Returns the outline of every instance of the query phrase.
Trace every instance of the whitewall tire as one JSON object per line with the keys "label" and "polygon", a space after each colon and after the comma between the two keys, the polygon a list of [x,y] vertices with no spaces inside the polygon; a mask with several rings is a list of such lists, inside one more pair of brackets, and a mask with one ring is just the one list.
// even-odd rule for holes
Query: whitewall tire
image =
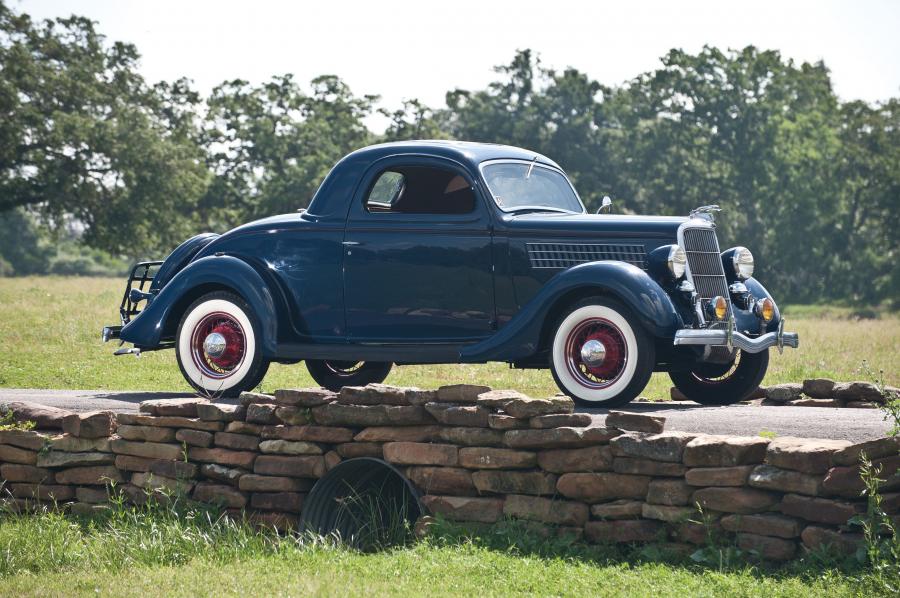
{"label": "whitewall tire", "polygon": [[655,352],[652,340],[628,310],[618,302],[604,297],[592,297],[575,304],[559,319],[553,336],[550,354],[551,370],[559,388],[580,404],[598,407],[615,407],[628,403],[646,387],[655,365]]}
{"label": "whitewall tire", "polygon": [[211,396],[235,396],[243,391],[253,389],[260,383],[268,368],[268,361],[261,357],[259,327],[251,308],[243,299],[233,293],[218,291],[200,297],[185,311],[179,324],[176,339],[176,357],[182,373],[189,384],[202,393]]}

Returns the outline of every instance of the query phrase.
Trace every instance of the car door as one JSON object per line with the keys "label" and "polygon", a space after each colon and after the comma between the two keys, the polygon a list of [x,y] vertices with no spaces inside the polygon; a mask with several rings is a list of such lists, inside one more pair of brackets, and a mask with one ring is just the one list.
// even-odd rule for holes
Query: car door
{"label": "car door", "polygon": [[390,343],[464,343],[489,337],[495,327],[490,215],[471,175],[460,165],[450,160],[408,156],[379,160],[364,176],[349,211],[344,240],[343,268],[346,324],[349,338],[355,342]]}

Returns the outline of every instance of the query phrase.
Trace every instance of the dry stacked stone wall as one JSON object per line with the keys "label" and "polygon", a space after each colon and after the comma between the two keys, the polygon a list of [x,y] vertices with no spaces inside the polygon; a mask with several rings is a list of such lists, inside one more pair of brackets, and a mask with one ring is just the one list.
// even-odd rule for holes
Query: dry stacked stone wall
{"label": "dry stacked stone wall", "polygon": [[715,532],[765,559],[786,560],[824,545],[845,552],[854,551],[863,538],[846,525],[849,519],[865,511],[858,461],[862,452],[883,468],[885,509],[896,515],[900,501],[900,443],[891,437],[858,444],[834,440],[717,436],[664,430],[664,418],[612,411],[601,427],[590,414],[576,413],[569,398],[532,399],[519,393],[472,385],[445,386],[435,391],[374,385],[344,388],[339,394],[320,389],[281,390],[272,395],[243,393],[239,404],[222,404],[195,398],[142,402],[139,414],[77,413],[12,404],[17,419],[37,421],[38,430],[0,430],[0,500],[13,509],[53,500],[78,514],[105,508],[111,483],[131,502],[142,503],[148,496],[184,492],[199,501],[218,504],[255,522],[285,530],[297,527],[303,500],[318,479],[346,458],[379,457],[399,468],[422,494],[422,502],[429,512],[459,522],[492,523],[507,517],[530,521],[547,533],[569,533],[594,543],[666,542],[668,546],[688,550]]}

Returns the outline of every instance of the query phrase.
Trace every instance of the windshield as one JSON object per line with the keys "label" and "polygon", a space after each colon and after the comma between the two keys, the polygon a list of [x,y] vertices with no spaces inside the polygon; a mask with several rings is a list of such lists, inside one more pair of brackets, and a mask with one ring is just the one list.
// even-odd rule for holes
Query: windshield
{"label": "windshield", "polygon": [[532,162],[497,162],[483,166],[482,171],[489,189],[496,203],[502,210],[510,212],[530,210],[541,211],[561,211],[575,213],[584,213],[584,208],[571,185],[564,175],[557,170]]}

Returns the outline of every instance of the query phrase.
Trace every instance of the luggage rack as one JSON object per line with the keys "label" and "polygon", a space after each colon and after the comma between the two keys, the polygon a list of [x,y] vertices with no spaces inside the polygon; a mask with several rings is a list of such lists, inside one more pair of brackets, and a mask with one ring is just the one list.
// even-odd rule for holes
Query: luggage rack
{"label": "luggage rack", "polygon": [[151,294],[149,288],[163,262],[159,261],[138,262],[132,269],[127,282],[125,292],[120,307],[120,315],[123,326],[129,323],[133,317],[139,314],[142,310],[137,307],[138,303],[149,298]]}

